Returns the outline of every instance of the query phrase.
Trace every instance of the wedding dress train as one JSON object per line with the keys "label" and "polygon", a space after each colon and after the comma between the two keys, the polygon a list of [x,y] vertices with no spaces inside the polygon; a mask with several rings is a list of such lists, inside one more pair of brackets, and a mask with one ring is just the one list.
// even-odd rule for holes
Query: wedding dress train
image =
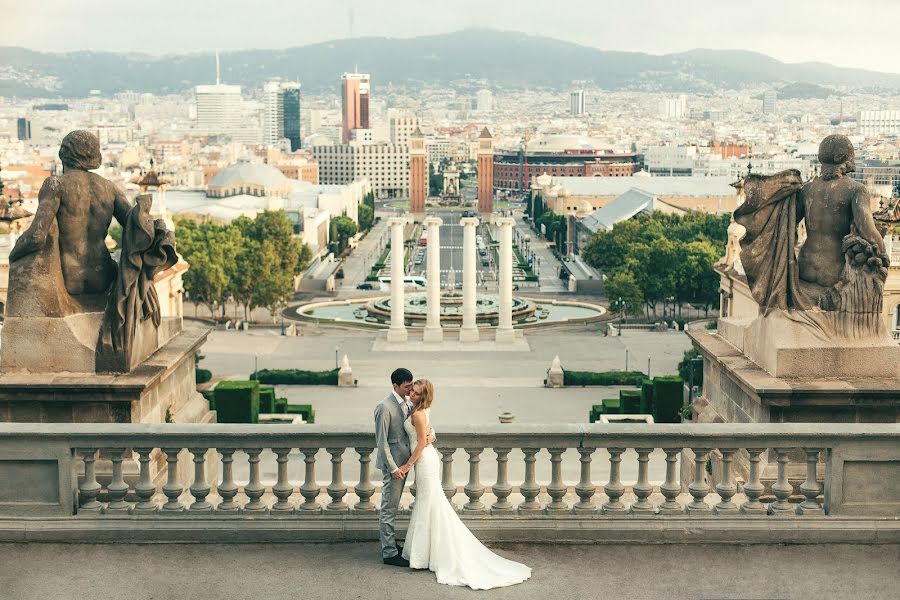
{"label": "wedding dress train", "polygon": [[[441,462],[439,452],[430,444],[424,450],[415,465],[416,497],[408,528],[403,555],[414,569],[429,569],[434,572],[439,583],[482,590],[513,585],[527,580],[531,575],[531,569],[524,565],[501,557],[486,548],[465,526],[444,494],[441,484]],[[403,426],[410,438],[411,450],[415,451],[417,436],[412,422],[409,418]],[[426,415],[430,420],[430,409],[426,409]]]}

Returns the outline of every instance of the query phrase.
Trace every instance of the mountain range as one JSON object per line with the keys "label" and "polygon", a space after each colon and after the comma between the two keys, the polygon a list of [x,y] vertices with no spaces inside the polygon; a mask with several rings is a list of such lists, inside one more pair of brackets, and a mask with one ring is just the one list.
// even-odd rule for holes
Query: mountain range
{"label": "mountain range", "polygon": [[[372,37],[345,39],[284,49],[235,51],[220,54],[223,82],[258,88],[265,80],[277,77],[300,81],[307,90],[337,89],[341,73],[357,69],[371,74],[374,89],[389,84],[412,87],[447,83],[461,88],[567,88],[577,81],[607,89],[684,92],[703,92],[763,85],[814,84],[828,88],[885,90],[900,91],[900,74],[837,67],[817,62],[789,64],[753,51],[700,49],[665,55],[601,50],[561,40],[519,33],[480,29],[469,29],[452,33],[403,39]],[[15,47],[0,47],[0,96],[29,97],[81,97],[96,89],[105,95],[127,90],[156,93],[179,93],[216,80],[213,53],[154,56],[143,54],[82,51],[62,53],[47,53]]]}

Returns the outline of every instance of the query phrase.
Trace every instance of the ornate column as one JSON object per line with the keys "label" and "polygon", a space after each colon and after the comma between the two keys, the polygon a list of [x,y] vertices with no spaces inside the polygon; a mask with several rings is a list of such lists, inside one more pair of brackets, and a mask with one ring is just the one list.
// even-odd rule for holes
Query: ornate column
{"label": "ornate column", "polygon": [[513,329],[512,312],[512,293],[513,289],[512,274],[513,267],[512,230],[515,219],[504,217],[496,220],[500,228],[499,265],[499,321],[496,333],[496,342],[505,343],[515,342],[515,333]]}
{"label": "ornate column", "polygon": [[406,219],[402,217],[394,217],[389,220],[391,232],[391,324],[387,336],[388,342],[401,343],[407,342],[407,331],[405,327],[404,296],[404,282],[405,268],[404,227],[406,223]]}
{"label": "ornate column", "polygon": [[476,227],[479,223],[477,218],[468,217],[461,219],[460,223],[464,226],[463,269],[463,320],[459,338],[461,342],[479,342],[479,334],[476,322]]}
{"label": "ornate column", "polygon": [[426,264],[427,268],[427,319],[423,335],[424,342],[443,342],[443,334],[440,321],[440,227],[443,222],[439,217],[429,217],[424,220],[424,225],[428,231],[428,240]]}

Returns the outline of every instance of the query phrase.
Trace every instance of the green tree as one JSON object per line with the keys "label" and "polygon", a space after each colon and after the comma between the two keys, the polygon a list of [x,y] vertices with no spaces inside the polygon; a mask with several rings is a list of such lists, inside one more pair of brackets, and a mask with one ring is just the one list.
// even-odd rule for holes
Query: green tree
{"label": "green tree", "polygon": [[678,374],[685,383],[691,383],[691,366],[693,360],[693,384],[702,387],[703,383],[703,363],[696,359],[700,357],[699,352],[694,348],[684,351],[683,358],[678,365]]}
{"label": "green tree", "polygon": [[357,219],[359,223],[359,229],[365,231],[371,229],[374,221],[374,212],[372,208],[365,203],[361,203],[358,208],[358,212]]}
{"label": "green tree", "polygon": [[433,164],[429,164],[429,196],[439,196],[443,189],[443,173],[437,173]]}
{"label": "green tree", "polygon": [[231,278],[237,270],[237,257],[243,244],[242,236],[239,230],[231,226],[205,223],[199,226],[190,221],[190,225],[182,224],[178,229],[178,248],[190,267],[183,277],[185,288],[194,302],[205,304],[213,317],[216,304],[220,304],[224,310],[224,305],[231,283]]}
{"label": "green tree", "polygon": [[611,308],[616,312],[624,313],[629,316],[634,316],[642,314],[644,305],[644,299],[635,278],[634,274],[627,270],[620,270],[607,280],[604,286],[604,291]]}
{"label": "green tree", "polygon": [[351,218],[344,216],[338,216],[331,219],[330,226],[330,239],[337,244],[337,250],[336,254],[341,254],[346,247],[349,239],[357,233],[358,227],[356,223]]}

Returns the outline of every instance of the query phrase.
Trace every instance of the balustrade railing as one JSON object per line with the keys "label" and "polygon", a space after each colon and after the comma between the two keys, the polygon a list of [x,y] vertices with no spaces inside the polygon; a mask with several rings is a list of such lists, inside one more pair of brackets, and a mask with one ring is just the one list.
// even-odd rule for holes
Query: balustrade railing
{"label": "balustrade railing", "polygon": [[[541,426],[513,424],[439,431],[436,446],[442,456],[442,486],[448,500],[464,515],[532,516],[593,515],[739,517],[829,515],[847,498],[885,491],[851,489],[854,481],[872,481],[854,471],[853,478],[841,476],[843,464],[851,459],[867,466],[872,456],[882,460],[888,447],[889,469],[897,469],[900,429],[895,425],[764,424],[602,425]],[[321,426],[0,424],[0,458],[14,448],[28,447],[62,457],[60,485],[76,498],[73,513],[85,517],[227,515],[247,518],[334,515],[373,515],[377,510],[378,483],[371,468],[376,440],[368,428]],[[468,480],[461,488],[452,475],[458,449],[468,456]],[[565,454],[577,454],[577,481],[566,481],[562,473]],[[651,482],[649,462],[654,454],[665,469],[664,481]],[[797,495],[789,477],[789,465],[802,470],[805,461],[805,476]],[[767,496],[761,477],[761,463],[765,460],[775,474]],[[274,482],[266,482],[261,474],[261,457],[274,462]],[[484,482],[481,473],[486,453],[496,474],[495,482]],[[637,467],[633,481],[623,481],[622,468],[624,460]],[[538,480],[536,463],[549,463],[550,480]],[[316,473],[329,469],[331,479],[323,486]],[[745,467],[746,476],[737,478],[736,459]],[[510,470],[523,475],[510,483]],[[9,485],[28,485],[31,477]],[[344,459],[349,450],[354,459],[349,465]],[[237,462],[245,475],[236,479]],[[322,465],[322,450],[331,457]],[[886,501],[876,498],[874,504],[882,507]],[[97,475],[102,462],[105,476]]]}

